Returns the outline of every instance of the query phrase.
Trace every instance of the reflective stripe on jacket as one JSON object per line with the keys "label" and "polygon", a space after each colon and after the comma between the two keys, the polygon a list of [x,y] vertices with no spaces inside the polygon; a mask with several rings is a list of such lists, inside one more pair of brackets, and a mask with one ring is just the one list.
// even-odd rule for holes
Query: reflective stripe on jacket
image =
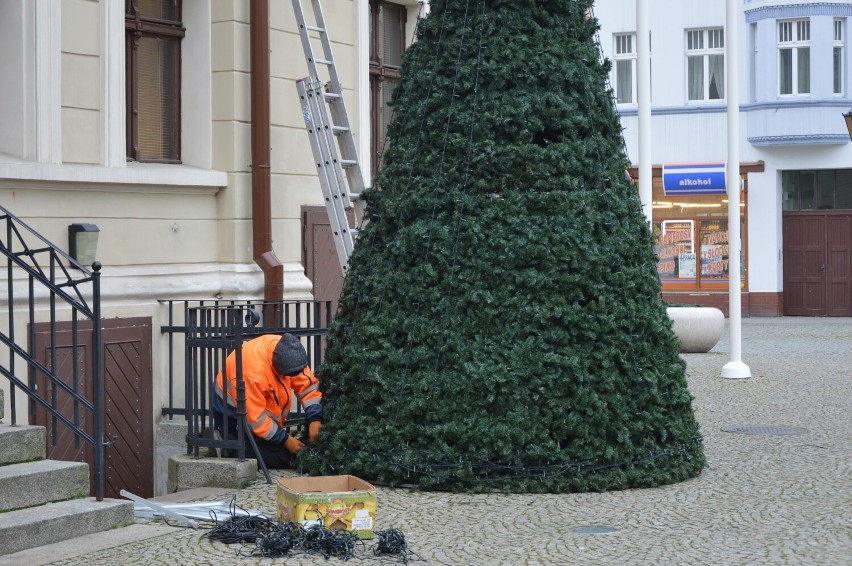
{"label": "reflective stripe on jacket", "polygon": [[[246,416],[250,428],[255,435],[266,440],[272,440],[286,420],[293,403],[294,395],[306,407],[320,403],[322,396],[318,387],[318,381],[308,366],[301,374],[292,377],[279,375],[272,366],[272,357],[275,347],[280,339],[279,335],[264,335],[243,343],[242,356],[243,379],[245,384]],[[232,352],[227,358],[224,370],[228,378],[226,401],[232,407],[236,408],[236,352]],[[217,374],[215,391],[217,395],[223,396],[223,376],[221,371]]]}

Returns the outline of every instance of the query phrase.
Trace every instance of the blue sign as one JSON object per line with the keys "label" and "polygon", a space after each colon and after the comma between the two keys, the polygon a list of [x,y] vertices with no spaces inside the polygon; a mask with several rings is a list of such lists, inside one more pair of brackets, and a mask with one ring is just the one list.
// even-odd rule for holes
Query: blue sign
{"label": "blue sign", "polygon": [[726,194],[726,163],[707,163],[705,164],[693,164],[663,165],[663,187],[666,195],[693,195]]}

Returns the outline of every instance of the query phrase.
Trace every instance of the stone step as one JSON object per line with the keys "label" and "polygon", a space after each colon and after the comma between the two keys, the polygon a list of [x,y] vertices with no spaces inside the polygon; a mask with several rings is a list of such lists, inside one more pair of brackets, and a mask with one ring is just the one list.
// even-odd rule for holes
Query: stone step
{"label": "stone step", "polygon": [[0,514],[0,556],[31,548],[52,544],[89,534],[113,529],[134,523],[134,504],[129,500],[105,499],[99,502],[94,498],[84,498],[58,502]]}
{"label": "stone step", "polygon": [[46,460],[39,460],[30,462],[0,466],[0,512],[39,505],[53,501],[59,501],[83,497],[89,494],[89,468],[87,463]]}
{"label": "stone step", "polygon": [[43,460],[46,456],[46,435],[44,427],[27,425],[16,425],[0,424],[0,466],[21,462],[26,462],[34,460]]}

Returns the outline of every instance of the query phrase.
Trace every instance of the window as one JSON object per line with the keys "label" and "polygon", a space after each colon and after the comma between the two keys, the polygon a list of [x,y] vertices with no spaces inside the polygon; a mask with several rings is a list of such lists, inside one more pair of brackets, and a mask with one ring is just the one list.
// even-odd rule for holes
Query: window
{"label": "window", "polygon": [[692,101],[719,100],[725,98],[724,71],[724,31],[721,27],[701,30],[690,30],[686,31],[687,77],[687,99]]}
{"label": "window", "polygon": [[784,95],[801,95],[810,93],[810,20],[805,20],[778,21],[779,77],[779,94]]}
{"label": "window", "polygon": [[782,171],[782,207],[784,211],[852,209],[852,169],[828,170],[812,171]]}
{"label": "window", "polygon": [[635,76],[636,72],[637,59],[635,34],[614,34],[615,43],[614,58],[616,99],[619,104],[632,104],[636,102],[637,96]]}
{"label": "window", "polygon": [[[690,217],[688,212],[679,218],[663,220],[654,223],[654,231],[656,238],[656,251],[658,256],[657,271],[665,290],[706,289],[723,288],[727,283],[729,275],[729,241],[728,222],[725,218],[700,217],[700,212]],[[741,264],[741,278],[745,281],[744,260]]]}
{"label": "window", "polygon": [[380,167],[387,129],[392,117],[392,111],[389,105],[393,91],[399,85],[402,56],[405,46],[406,6],[378,0],[370,0],[371,15],[370,28],[370,66],[371,124],[371,171],[376,172]]}
{"label": "window", "polygon": [[[655,177],[652,190],[653,227],[658,258],[657,271],[665,292],[703,290],[721,290],[727,288],[729,275],[729,244],[728,195],[713,190],[682,193],[665,187],[664,179]],[[747,179],[742,175],[744,189],[740,192],[741,280],[746,284],[747,246],[746,207]]]}
{"label": "window", "polygon": [[839,19],[835,19],[833,23],[834,31],[833,54],[833,94],[843,94],[843,53],[844,49],[843,26],[843,20]]}
{"label": "window", "polygon": [[181,0],[127,0],[125,14],[127,95],[127,156],[129,160],[180,163],[180,140],[181,111],[180,104],[181,78],[181,41],[185,33],[181,18]]}

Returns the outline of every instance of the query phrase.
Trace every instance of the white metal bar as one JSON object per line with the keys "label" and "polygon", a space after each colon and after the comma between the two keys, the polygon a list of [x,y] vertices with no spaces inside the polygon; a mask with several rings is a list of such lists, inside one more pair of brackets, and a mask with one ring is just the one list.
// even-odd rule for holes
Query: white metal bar
{"label": "white metal bar", "polygon": [[197,523],[191,519],[165,508],[156,502],[150,501],[135,495],[125,490],[121,490],[120,495],[137,503],[144,505],[168,518],[175,520],[193,529],[198,527]]}
{"label": "white metal bar", "polygon": [[651,82],[650,27],[650,0],[637,0],[636,4],[637,16],[637,63],[638,127],[639,187],[640,198],[645,216],[650,228],[653,220],[652,215],[653,174],[652,169]]}
{"label": "white metal bar", "polygon": [[342,168],[336,151],[334,135],[327,126],[324,114],[325,107],[320,94],[323,87],[316,83],[308,85],[306,80],[299,80],[296,85],[303,107],[302,111],[315,160],[320,183],[323,193],[340,265],[344,277],[348,270],[348,262],[354,248],[354,243],[346,211],[352,207],[345,184]]}
{"label": "white metal bar", "polygon": [[751,374],[749,367],[742,362],[741,325],[741,257],[740,200],[741,193],[739,163],[740,158],[739,143],[740,136],[739,119],[739,20],[742,15],[739,11],[738,0],[726,0],[726,16],[725,45],[727,120],[727,155],[726,176],[728,201],[729,289],[729,325],[730,361],[724,365],[721,372],[723,378],[749,378]]}

